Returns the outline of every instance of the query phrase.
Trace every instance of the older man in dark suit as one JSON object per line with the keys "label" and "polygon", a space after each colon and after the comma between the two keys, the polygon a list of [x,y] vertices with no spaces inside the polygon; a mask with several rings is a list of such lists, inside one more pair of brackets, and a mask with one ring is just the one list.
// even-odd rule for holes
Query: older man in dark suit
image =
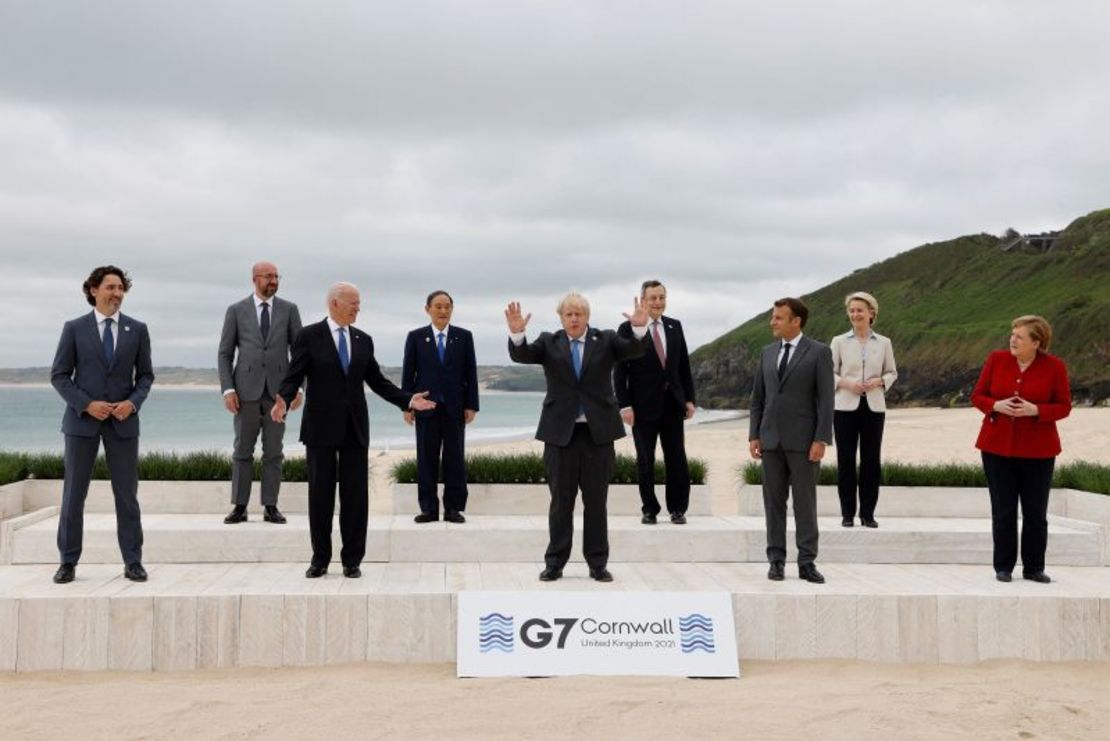
{"label": "older man in dark suit", "polygon": [[331,536],[337,478],[340,504],[341,558],[345,578],[361,577],[360,565],[365,553],[368,516],[368,459],[369,425],[364,383],[382,398],[400,408],[421,411],[435,408],[425,393],[407,394],[386,378],[375,359],[372,337],[352,326],[360,310],[360,297],[357,287],[349,283],[335,283],[327,293],[328,318],[303,328],[295,340],[289,372],[285,377],[271,413],[274,421],[284,421],[286,411],[307,378],[307,390],[300,437],[306,448],[309,482],[309,522],[313,554],[306,578],[318,578],[326,575],[332,556]]}
{"label": "older man in dark suit", "polygon": [[[260,499],[264,509],[264,521],[283,525],[287,521],[277,506],[282,474],[284,423],[274,422],[270,416],[274,400],[289,365],[291,347],[302,326],[297,305],[276,296],[280,278],[276,264],[260,261],[252,267],[253,294],[227,308],[218,351],[218,369],[225,408],[233,414],[235,435],[231,487],[232,511],[223,519],[228,525],[246,521],[253,471],[254,450],[260,431],[262,438],[262,470]],[[300,406],[303,396],[299,391],[290,407],[295,410]]]}
{"label": "older man in dark suit", "polygon": [[792,490],[800,578],[813,583],[824,583],[825,579],[815,566],[818,549],[818,527],[816,509],[816,488],[820,462],[831,440],[835,393],[831,352],[828,346],[804,336],[802,332],[808,317],[808,307],[798,298],[783,298],[774,303],[770,324],[777,340],[764,348],[755,376],[750,408],[749,448],[751,456],[762,461],[763,491],[767,533],[768,579],[783,581],[786,552],[786,513],[788,496]]}
{"label": "older man in dark suit", "polygon": [[131,281],[122,269],[111,265],[95,268],[83,285],[84,295],[94,311],[65,323],[50,375],[52,384],[67,403],[61,427],[65,437],[63,497],[57,539],[61,563],[53,578],[56,583],[71,583],[82,551],[84,505],[96,457],[102,440],[115,502],[118,541],[125,567],[124,576],[133,581],[146,581],[147,575],[141,563],[143,537],[140,508],[137,500],[139,411],[150,390],[154,379],[147,325],[119,312]]}
{"label": "older man in dark suit", "polygon": [[542,364],[548,385],[535,438],[545,442],[544,455],[551,500],[549,511],[549,540],[541,582],[559,579],[572,550],[574,505],[579,488],[582,492],[584,526],[583,550],[591,578],[603,582],[613,581],[607,565],[609,555],[606,502],[615,456],[613,442],[625,435],[613,391],[612,372],[616,363],[638,357],[647,352],[647,313],[635,298],[633,315],[628,315],[634,337],[622,338],[614,331],[589,327],[590,306],[584,296],[572,292],[562,299],[557,309],[563,329],[555,333],[543,332],[534,342],[527,343],[525,333],[531,314],[523,315],[519,303],[510,303],[505,313],[510,334],[509,355],[517,363]]}

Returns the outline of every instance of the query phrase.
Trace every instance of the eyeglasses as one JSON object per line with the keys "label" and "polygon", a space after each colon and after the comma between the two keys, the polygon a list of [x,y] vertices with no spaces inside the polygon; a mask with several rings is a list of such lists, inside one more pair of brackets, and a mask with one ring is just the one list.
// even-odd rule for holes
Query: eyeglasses
{"label": "eyeglasses", "polygon": [[280,280],[281,276],[276,273],[267,273],[263,274],[255,274],[253,278],[263,278],[267,280]]}

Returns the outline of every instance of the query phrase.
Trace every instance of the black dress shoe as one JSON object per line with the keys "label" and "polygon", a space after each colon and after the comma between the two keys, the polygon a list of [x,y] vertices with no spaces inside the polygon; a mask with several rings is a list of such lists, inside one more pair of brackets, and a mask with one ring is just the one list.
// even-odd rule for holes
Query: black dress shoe
{"label": "black dress shoe", "polygon": [[357,566],[343,566],[343,573],[344,577],[349,578],[360,578],[362,574],[360,568]]}
{"label": "black dress shoe", "polygon": [[612,582],[613,578],[610,572],[604,567],[592,568],[589,571],[590,578],[599,582]]}
{"label": "black dress shoe", "polygon": [[235,505],[233,509],[224,519],[224,524],[235,524],[247,521],[248,519],[247,509],[245,505]]}
{"label": "black dress shoe", "polygon": [[127,564],[124,571],[124,575],[127,579],[138,582],[146,582],[148,577],[147,573],[139,561],[134,563]]}
{"label": "black dress shoe", "polygon": [[75,578],[75,565],[70,563],[62,563],[53,576],[54,583],[61,584],[72,582]]}
{"label": "black dress shoe", "polygon": [[438,521],[439,518],[438,513],[432,513],[422,512],[414,517],[414,522],[420,524]]}
{"label": "black dress shoe", "polygon": [[560,579],[562,576],[562,570],[549,567],[540,572],[539,581],[552,581]]}
{"label": "black dress shoe", "polygon": [[842,517],[842,527],[849,528],[854,527],[854,521],[853,517]]}
{"label": "black dress shoe", "polygon": [[446,511],[444,518],[445,521],[458,524],[462,524],[467,521],[461,512],[453,511]]}
{"label": "black dress shoe", "polygon": [[285,517],[278,509],[276,505],[266,505],[264,513],[264,521],[279,524],[286,524],[287,521]]}
{"label": "black dress shoe", "polygon": [[306,578],[319,578],[325,576],[328,570],[327,566],[310,565],[305,573]]}
{"label": "black dress shoe", "polygon": [[1012,576],[1010,572],[1002,571],[996,571],[996,581],[1008,583],[1012,581]]}
{"label": "black dress shoe", "polygon": [[804,580],[811,583],[821,584],[825,583],[825,578],[817,569],[814,564],[806,564],[802,565],[799,565],[799,577]]}
{"label": "black dress shoe", "polygon": [[671,513],[670,517],[672,524],[682,525],[687,523],[685,515],[681,511],[676,513]]}
{"label": "black dress shoe", "polygon": [[878,528],[878,524],[876,520],[872,519],[861,519],[861,522],[864,527],[873,528]]}
{"label": "black dress shoe", "polygon": [[771,561],[768,573],[768,579],[774,581],[783,581],[785,577],[784,574],[784,561]]}
{"label": "black dress shoe", "polygon": [[657,515],[652,513],[644,513],[641,519],[641,524],[652,525],[657,524]]}
{"label": "black dress shoe", "polygon": [[1051,578],[1043,571],[1039,571],[1035,572],[1031,572],[1023,573],[1023,579],[1045,584],[1051,583]]}

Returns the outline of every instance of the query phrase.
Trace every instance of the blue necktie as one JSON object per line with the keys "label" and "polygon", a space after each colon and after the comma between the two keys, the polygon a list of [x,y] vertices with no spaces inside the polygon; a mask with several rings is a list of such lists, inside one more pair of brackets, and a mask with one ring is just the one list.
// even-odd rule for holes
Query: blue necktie
{"label": "blue necktie", "polygon": [[114,338],[111,330],[113,319],[107,318],[104,323],[104,330],[102,339],[104,356],[107,365],[111,365],[114,354]]}
{"label": "blue necktie", "polygon": [[440,363],[443,364],[445,357],[445,333],[441,331],[438,333],[437,352]]}
{"label": "blue necktie", "polygon": [[338,345],[338,352],[340,363],[344,373],[347,374],[350,364],[350,360],[346,336],[346,328],[340,327],[337,331],[339,332]]}
{"label": "blue necktie", "polygon": [[582,363],[581,340],[572,340],[572,358],[574,370],[577,378],[581,378]]}
{"label": "blue necktie", "polygon": [[263,302],[261,306],[260,329],[263,340],[267,340],[270,329],[271,320],[270,315],[269,306],[267,302]]}

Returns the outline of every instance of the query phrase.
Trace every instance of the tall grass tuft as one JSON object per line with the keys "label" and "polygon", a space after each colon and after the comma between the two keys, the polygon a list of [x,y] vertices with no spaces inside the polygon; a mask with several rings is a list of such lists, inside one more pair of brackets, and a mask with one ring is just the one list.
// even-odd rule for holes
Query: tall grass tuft
{"label": "tall grass tuft", "polygon": [[[543,484],[547,482],[543,456],[537,452],[517,454],[476,454],[467,456],[467,482],[477,484]],[[610,484],[637,484],[638,480],[635,458],[624,454],[616,456],[613,474],[610,479]],[[414,458],[400,461],[394,465],[391,474],[396,483],[411,484],[417,482],[417,466]],[[708,466],[702,459],[690,458],[689,463],[692,483],[696,485],[704,484]],[[665,479],[665,472],[661,462],[657,462],[655,470],[655,480],[661,484]]]}
{"label": "tall grass tuft", "polygon": [[[154,452],[141,455],[138,462],[139,479],[149,481],[215,481],[230,480],[232,462],[228,455],[215,451],[202,451],[185,454]],[[49,480],[64,478],[64,460],[62,455],[37,453],[33,454],[0,452],[0,484],[30,478]],[[291,482],[307,482],[307,465],[303,458],[294,458],[283,461],[283,480]],[[106,480],[110,478],[104,456],[100,454],[94,464],[92,478],[96,480]],[[253,480],[260,480],[261,462],[257,458],[254,462]]]}

